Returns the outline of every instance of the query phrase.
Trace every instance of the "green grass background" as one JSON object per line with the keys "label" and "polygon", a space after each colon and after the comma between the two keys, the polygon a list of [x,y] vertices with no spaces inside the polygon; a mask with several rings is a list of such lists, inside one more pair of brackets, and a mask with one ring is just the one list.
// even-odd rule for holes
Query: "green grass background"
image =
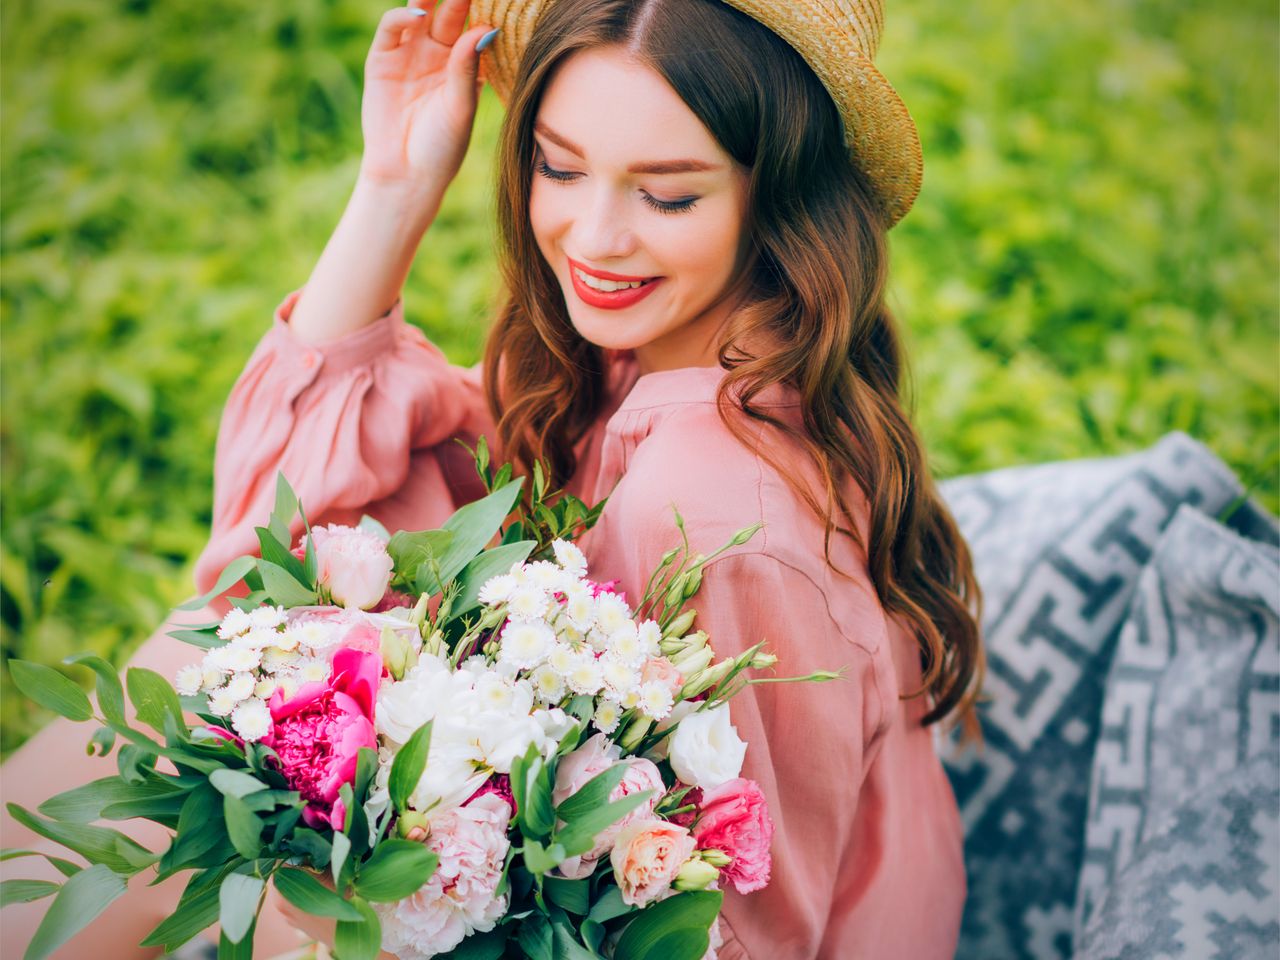
{"label": "green grass background", "polygon": [[[3,654],[52,663],[87,648],[120,663],[192,589],[191,566],[208,533],[213,448],[221,405],[281,296],[304,281],[347,200],[359,160],[361,68],[382,4],[359,0],[221,0],[170,4],[145,0],[7,0],[0,15],[3,110],[0,114],[0,261],[2,504],[0,587]],[[917,119],[926,158],[924,188],[913,212],[893,233],[893,304],[907,332],[919,425],[940,478],[1009,465],[1136,451],[1173,429],[1186,430],[1224,458],[1273,513],[1280,506],[1278,172],[1278,9],[1263,1],[1082,0],[1072,4],[890,0],[879,62]],[[490,158],[502,108],[486,90],[469,159],[423,245],[406,289],[407,312],[458,362],[477,358],[493,296]],[[46,719],[14,692],[5,670],[0,691],[0,750],[10,750]]]}

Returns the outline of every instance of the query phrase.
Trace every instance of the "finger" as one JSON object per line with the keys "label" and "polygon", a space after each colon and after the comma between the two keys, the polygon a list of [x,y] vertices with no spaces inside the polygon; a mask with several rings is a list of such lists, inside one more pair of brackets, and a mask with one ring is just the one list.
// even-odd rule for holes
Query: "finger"
{"label": "finger", "polygon": [[429,29],[431,13],[415,7],[396,7],[385,12],[380,19],[372,45],[372,50],[380,52],[394,50],[401,44],[405,31],[409,31],[410,36],[419,29]]}
{"label": "finger", "polygon": [[440,6],[436,8],[430,30],[430,37],[447,46],[453,46],[462,32],[470,6],[469,0],[443,0]]}
{"label": "finger", "polygon": [[452,94],[465,103],[474,104],[479,87],[478,78],[480,60],[483,54],[476,51],[475,46],[484,35],[493,28],[484,25],[476,26],[461,34],[451,50],[448,62],[446,85]]}

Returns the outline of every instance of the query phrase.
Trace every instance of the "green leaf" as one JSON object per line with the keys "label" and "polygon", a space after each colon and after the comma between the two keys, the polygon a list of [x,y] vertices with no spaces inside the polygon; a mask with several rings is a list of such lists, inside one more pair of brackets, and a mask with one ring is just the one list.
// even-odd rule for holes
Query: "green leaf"
{"label": "green leaf", "polygon": [[184,629],[168,632],[168,636],[201,649],[208,650],[225,645],[224,641],[218,637],[215,630],[196,630]]}
{"label": "green leaf", "polygon": [[340,885],[341,873],[351,849],[350,839],[340,831],[333,833],[332,849],[329,867],[335,885]]}
{"label": "green leaf", "polygon": [[[678,894],[647,907],[628,923],[614,953],[615,960],[699,960],[708,946],[706,934],[719,913],[724,894],[717,891],[701,891]],[[672,934],[684,928],[703,933],[698,952],[687,952],[696,948],[696,943],[672,939]],[[686,951],[678,954],[657,952],[661,949],[672,950],[678,948]]]}
{"label": "green leaf", "polygon": [[305,606],[315,604],[318,598],[316,592],[306,587],[282,567],[267,560],[258,560],[256,568],[264,583],[264,588],[274,602],[285,607]]}
{"label": "green leaf", "polygon": [[24,960],[40,960],[48,956],[95,920],[110,904],[126,891],[125,881],[105,865],[96,864],[74,875],[62,885],[30,942],[24,955]]}
{"label": "green leaf", "polygon": [[256,527],[255,531],[258,537],[262,559],[278,566],[301,586],[305,589],[309,588],[303,562],[293,555],[288,546],[278,541],[272,531],[263,527]]}
{"label": "green leaf", "polygon": [[273,877],[277,889],[284,898],[300,910],[313,915],[333,918],[342,921],[360,921],[363,915],[353,904],[325,886],[308,872],[294,868],[283,868],[276,871]]}
{"label": "green leaf", "polygon": [[217,922],[220,911],[220,886],[222,879],[232,870],[230,865],[221,869],[200,871],[190,878],[174,912],[154,928],[141,942],[141,946],[162,946],[166,951],[171,952],[194,936]]}
{"label": "green leaf", "polygon": [[277,471],[276,490],[272,516],[278,518],[288,524],[299,509],[299,500],[282,471]]}
{"label": "green leaf", "polygon": [[544,880],[544,893],[549,900],[569,912],[580,916],[586,915],[590,907],[590,879],[570,880],[548,876]]}
{"label": "green leaf", "polygon": [[523,847],[524,864],[529,871],[537,875],[544,874],[562,863],[567,855],[565,848],[559,842],[546,845],[535,839],[526,837]]}
{"label": "green leaf", "polygon": [[596,901],[591,907],[589,914],[591,920],[602,924],[636,910],[635,906],[628,904],[623,900],[620,889],[616,886],[610,886]]}
{"label": "green leaf", "polygon": [[97,702],[104,718],[111,724],[121,726],[125,725],[124,704],[124,694],[117,669],[103,658],[93,654],[81,652],[64,658],[63,662],[69,665],[82,665],[90,667],[96,675]]}
{"label": "green leaf", "polygon": [[334,945],[337,960],[376,960],[381,950],[381,927],[379,918],[367,901],[358,896],[350,902],[359,913],[359,920],[341,920],[336,924]]}
{"label": "green leaf", "polygon": [[449,618],[453,619],[472,610],[479,605],[478,595],[484,583],[492,577],[507,572],[514,564],[526,560],[537,544],[533,541],[523,540],[494,547],[478,555],[466,565],[457,578],[461,589],[458,599],[454,603]]}
{"label": "green leaf", "polygon": [[127,783],[118,777],[106,777],[59,794],[47,800],[38,807],[39,812],[55,820],[78,823],[91,823],[103,817],[104,808],[114,804],[182,795],[183,791],[164,780],[155,779],[147,780],[140,784]]}
{"label": "green leaf", "polygon": [[116,738],[116,732],[111,727],[99,727],[91,736],[86,748],[86,755],[104,757],[110,753],[114,746]]}
{"label": "green leaf", "polygon": [[192,611],[199,610],[207,606],[211,600],[223,593],[244,578],[246,574],[253,570],[258,558],[251,556],[242,556],[230,562],[223,570],[213,588],[204,595],[179,606],[175,609],[182,611]]}
{"label": "green leaf", "polygon": [[61,885],[55,882],[36,880],[13,879],[0,881],[0,908],[11,904],[32,902],[54,894],[60,889]]}
{"label": "green leaf", "polygon": [[616,822],[641,805],[654,791],[648,790],[626,796],[589,812],[580,814],[571,825],[556,833],[556,839],[564,845],[567,855],[572,856],[584,853],[594,846],[596,836],[606,828]]}
{"label": "green leaf", "polygon": [[575,793],[563,801],[556,809],[556,815],[570,825],[578,818],[597,809],[608,801],[610,795],[620,782],[627,771],[626,764],[617,763],[594,777]]}
{"label": "green leaf", "polygon": [[519,945],[530,960],[554,960],[552,945],[553,936],[549,922],[545,916],[535,912],[521,923],[517,936]]}
{"label": "green leaf", "polygon": [[440,561],[440,581],[431,588],[431,592],[438,592],[464,569],[496,534],[518,498],[523,482],[522,477],[497,489],[492,493],[459,509],[443,524],[443,529],[452,533],[453,537]]}
{"label": "green leaf", "polygon": [[209,781],[222,795],[242,798],[250,794],[268,789],[268,785],[241,770],[219,769],[210,774]]}
{"label": "green leaf", "polygon": [[6,807],[15,820],[42,836],[66,847],[92,863],[104,865],[114,872],[126,876],[131,875],[156,860],[157,856],[118,831],[109,828],[80,824],[66,824],[43,819],[10,802]]}
{"label": "green leaf", "polygon": [[358,529],[376,535],[384,543],[388,543],[391,538],[391,535],[384,525],[374,518],[368,515],[363,515],[358,524]]}
{"label": "green leaf", "polygon": [[230,795],[223,795],[223,808],[227,834],[235,850],[243,857],[250,860],[258,858],[262,851],[261,847],[262,819],[250,810],[240,798]]}
{"label": "green leaf", "polygon": [[388,552],[393,558],[394,570],[399,574],[410,579],[415,578],[423,564],[433,559],[439,565],[453,538],[453,533],[443,530],[426,530],[422,531],[399,531],[391,537],[387,545]]}
{"label": "green leaf", "polygon": [[499,960],[503,957],[509,933],[505,925],[501,925],[485,933],[474,933],[467,937],[451,951],[440,956],[438,960]]}
{"label": "green leaf", "polygon": [[239,943],[250,929],[256,917],[261,896],[266,883],[259,877],[241,872],[231,872],[222,880],[219,893],[219,922],[223,933],[231,943]]}
{"label": "green leaf", "polygon": [[189,733],[177,695],[172,686],[159,674],[145,668],[131,667],[126,671],[126,686],[139,721],[163,734],[165,730],[165,715],[171,716],[184,737]]}
{"label": "green leaf", "polygon": [[369,786],[377,772],[378,766],[378,755],[376,750],[368,747],[361,747],[357,752],[357,766],[353,786],[353,794],[357,799],[358,803],[363,804],[367,799]]}
{"label": "green leaf", "polygon": [[438,856],[425,845],[404,839],[393,838],[384,841],[375,848],[370,858],[359,868],[355,883],[356,891],[367,900],[378,902],[392,902],[410,896],[429,881],[438,863]]}
{"label": "green leaf", "polygon": [[525,837],[544,838],[550,834],[555,825],[555,816],[551,798],[553,785],[550,769],[538,752],[535,745],[531,745],[529,751],[513,765],[511,777],[513,792],[518,789],[517,808],[517,821]]}
{"label": "green leaf", "polygon": [[193,863],[213,848],[225,845],[228,841],[222,809],[223,798],[211,784],[204,783],[191,790],[180,812],[179,821],[172,844],[162,857],[159,866],[161,875],[166,875],[172,871]]}
{"label": "green leaf", "polygon": [[17,688],[31,700],[67,718],[78,722],[90,719],[94,715],[87,695],[75,683],[52,668],[41,664],[15,659],[9,659],[10,674]]}
{"label": "green leaf", "polygon": [[28,849],[8,848],[0,852],[0,862],[11,859],[32,856],[42,857],[55,867],[59,872],[68,877],[82,870],[82,866],[63,859],[51,856],[45,852]]}
{"label": "green leaf", "polygon": [[577,939],[571,926],[562,922],[552,922],[553,944],[555,960],[598,960],[598,954],[582,945]]}
{"label": "green leaf", "polygon": [[432,721],[428,721],[415,731],[394,758],[389,777],[389,792],[392,804],[398,812],[404,810],[423,773],[428,759],[432,728]]}
{"label": "green leaf", "polygon": [[224,930],[220,932],[217,956],[217,960],[253,960],[253,937],[256,924],[256,916],[251,921],[248,929],[239,941],[232,941]]}
{"label": "green leaf", "polygon": [[[330,863],[333,847],[329,841],[320,833],[305,827],[295,829],[285,845],[292,852],[307,858],[311,866],[317,869],[323,869]],[[351,841],[347,839],[348,846]]]}

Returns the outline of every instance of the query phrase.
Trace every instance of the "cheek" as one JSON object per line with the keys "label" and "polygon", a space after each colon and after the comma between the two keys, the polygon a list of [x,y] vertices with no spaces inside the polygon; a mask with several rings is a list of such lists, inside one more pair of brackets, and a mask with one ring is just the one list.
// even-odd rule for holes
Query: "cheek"
{"label": "cheek", "polygon": [[672,215],[666,219],[676,222],[662,225],[662,238],[654,240],[651,248],[661,250],[661,258],[670,268],[670,273],[680,277],[697,291],[715,293],[731,275],[737,259],[741,233],[741,222],[735,211],[728,209],[707,210],[703,215],[692,214],[682,219],[681,215]]}

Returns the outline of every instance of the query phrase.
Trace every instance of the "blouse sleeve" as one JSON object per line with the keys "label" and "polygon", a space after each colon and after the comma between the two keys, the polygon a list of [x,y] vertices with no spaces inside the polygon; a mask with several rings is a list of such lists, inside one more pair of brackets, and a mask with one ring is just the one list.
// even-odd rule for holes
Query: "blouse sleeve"
{"label": "blouse sleeve", "polygon": [[865,880],[876,867],[873,850],[861,850],[855,835],[855,817],[870,740],[883,719],[884,707],[867,641],[884,628],[873,602],[867,600],[865,622],[837,623],[828,610],[825,594],[806,574],[773,557],[761,553],[730,555],[706,567],[703,585],[690,604],[699,611],[696,625],[707,631],[717,657],[734,656],[762,639],[779,660],[774,670],[749,675],[801,676],[818,670],[844,670],[844,678],[834,681],[751,685],[730,701],[730,720],[748,746],[741,776],[760,783],[774,826],[771,880],[765,889],[742,896],[727,889],[721,919],[725,941],[719,960],[799,960],[817,955],[827,937],[830,918],[852,885]]}
{"label": "blouse sleeve", "polygon": [[[222,415],[215,452],[212,533],[196,564],[195,581],[201,594],[211,589],[223,567],[235,557],[259,552],[254,526],[265,526],[273,507],[277,472],[283,472],[315,525],[334,513],[358,511],[401,490],[409,477],[412,455],[457,436],[493,435],[477,369],[455,367],[418,329],[404,321],[402,299],[379,319],[353,332],[313,345],[298,339],[288,322],[302,289],[291,291],[276,309],[270,329],[263,336],[232,389]],[[414,500],[438,500],[441,521],[454,509],[449,464],[442,461],[424,481],[415,476]],[[294,535],[301,533],[301,520],[294,518]],[[442,447],[441,461],[450,459]]]}

